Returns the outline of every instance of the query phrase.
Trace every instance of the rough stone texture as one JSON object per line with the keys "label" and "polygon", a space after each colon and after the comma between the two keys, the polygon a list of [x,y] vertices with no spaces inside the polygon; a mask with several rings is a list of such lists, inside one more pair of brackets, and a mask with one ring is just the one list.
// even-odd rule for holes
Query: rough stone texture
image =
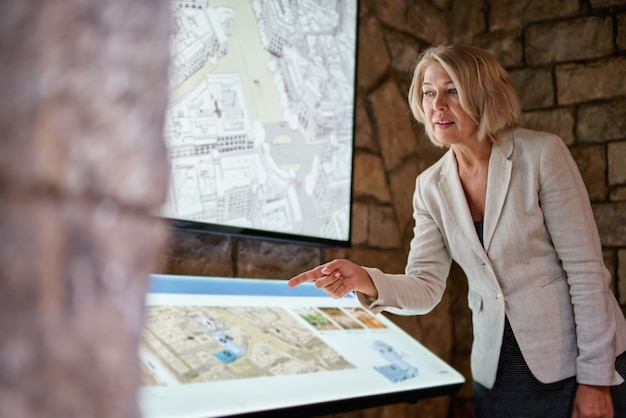
{"label": "rough stone texture", "polygon": [[367,90],[380,80],[390,66],[390,58],[385,45],[382,29],[378,20],[373,17],[366,17],[361,20],[359,27],[358,54],[358,63],[367,63],[367,65],[358,65],[357,74],[359,87]]}
{"label": "rough stone texture", "polygon": [[447,30],[447,24],[444,12],[426,0],[372,0],[379,18],[382,23],[401,30],[405,32],[410,32],[419,38],[429,43],[437,43],[445,41]]}
{"label": "rough stone texture", "polygon": [[625,201],[626,201],[626,187],[617,187],[612,190],[611,189],[610,197],[610,201],[614,202]]}
{"label": "rough stone texture", "polygon": [[591,6],[595,9],[608,7],[610,6],[623,5],[625,4],[624,0],[590,0],[590,2]]}
{"label": "rough stone texture", "polygon": [[564,105],[574,103],[579,103],[589,101],[596,99],[606,99],[626,95],[626,85],[623,81],[626,77],[626,57],[619,57],[582,64],[566,64],[557,66],[556,72],[558,99],[558,105]]}
{"label": "rough stone texture", "polygon": [[405,242],[412,237],[412,230],[414,221],[412,216],[413,212],[412,199],[415,188],[415,177],[424,169],[420,169],[419,165],[408,161],[401,168],[390,173],[390,180],[395,212],[396,213],[400,230]]}
{"label": "rough stone texture", "polygon": [[484,49],[492,53],[504,68],[514,68],[523,64],[524,52],[519,32],[514,30],[508,30],[504,29],[497,32],[489,32],[478,35],[471,39],[465,39],[463,43],[470,44]]}
{"label": "rough stone texture", "polygon": [[608,193],[608,189],[605,176],[607,163],[606,158],[606,147],[603,145],[593,145],[589,146],[578,146],[570,149],[581,173],[590,197],[591,201],[605,201]]}
{"label": "rough stone texture", "polygon": [[355,103],[356,107],[355,112],[356,112],[355,119],[355,148],[362,148],[374,153],[378,153],[378,148],[374,139],[370,120],[367,114],[367,110],[362,98],[358,97]]}
{"label": "rough stone texture", "polygon": [[230,277],[235,276],[235,269],[232,263],[224,261],[233,259],[232,238],[224,236],[201,233],[184,232],[175,229],[171,235],[161,268],[156,273],[176,272],[176,274],[187,275]]}
{"label": "rough stone texture", "polygon": [[409,80],[411,77],[420,52],[419,45],[415,42],[413,38],[405,34],[394,31],[386,31],[385,36],[386,42],[389,48],[392,62],[392,69],[403,77]]}
{"label": "rough stone texture", "polygon": [[448,16],[449,22],[449,37],[455,42],[461,42],[465,38],[484,32],[486,28],[486,22],[484,10],[484,2],[481,0],[452,0],[451,10]]}
{"label": "rough stone texture", "polygon": [[368,225],[369,220],[368,211],[368,205],[357,201],[354,201],[352,205],[351,234],[351,242],[353,246],[359,246],[367,244],[369,228]]}
{"label": "rough stone texture", "polygon": [[400,236],[398,228],[398,224],[392,207],[386,206],[371,206],[369,209],[369,230],[367,243],[374,248],[398,248],[400,245]]}
{"label": "rough stone texture", "polygon": [[[619,202],[617,203],[599,203],[593,204],[593,210],[596,221],[603,246],[616,247],[626,247],[626,202]],[[618,280],[623,278],[625,276],[621,276]]]}
{"label": "rough stone texture", "polygon": [[385,272],[394,273],[404,273],[408,251],[399,251],[395,249],[377,249],[366,247],[354,247],[350,249],[340,248],[325,248],[323,251],[324,254],[322,262],[328,261],[337,258],[348,258],[360,265],[379,268]]}
{"label": "rough stone texture", "polygon": [[45,1],[0,2],[0,133],[0,267],[0,416],[15,418],[132,418],[141,416],[137,399],[141,376],[137,353],[143,331],[145,294],[148,275],[155,268],[157,255],[163,250],[168,232],[163,221],[149,215],[164,201],[167,189],[167,162],[162,135],[168,86],[169,3],[165,1],[126,1],[88,2],[72,0]]}
{"label": "rough stone texture", "polygon": [[626,13],[624,13],[617,16],[617,31],[618,31],[616,39],[616,43],[619,49],[623,51],[626,50]]}
{"label": "rough stone texture", "polygon": [[626,141],[619,142],[608,143],[608,179],[609,185],[626,185],[626,170],[623,168],[626,167]]}
{"label": "rough stone texture", "polygon": [[554,106],[554,90],[551,71],[547,68],[531,68],[512,71],[510,73],[512,79],[512,83],[518,93],[523,111],[544,108]]}
{"label": "rough stone texture", "polygon": [[526,51],[526,59],[530,65],[539,65],[551,63],[589,59],[594,59],[609,56],[613,53],[613,23],[611,17],[586,17],[577,19],[558,22],[548,22],[532,25],[526,31],[527,46]]}
{"label": "rough stone texture", "polygon": [[403,239],[406,243],[412,238],[413,219],[413,212],[412,199],[415,188],[415,179],[417,175],[434,163],[445,151],[445,148],[439,148],[433,145],[428,138],[423,134],[418,142],[418,151],[415,156],[404,161],[402,165],[389,173],[393,201]]}
{"label": "rough stone texture", "polygon": [[573,109],[567,108],[558,108],[556,109],[528,112],[524,112],[522,116],[522,126],[534,130],[550,132],[560,136],[567,145],[571,145],[575,142],[574,133],[574,118]]}
{"label": "rough stone texture", "polygon": [[353,178],[353,194],[357,197],[363,197],[367,196],[372,197],[381,202],[389,202],[391,198],[386,179],[382,159],[377,155],[368,154],[357,152],[355,156],[355,161]]}
{"label": "rough stone texture", "polygon": [[416,143],[413,131],[413,120],[405,95],[400,94],[398,87],[390,81],[386,81],[381,87],[371,94],[369,100],[372,106],[375,123],[377,127],[376,132],[378,136],[384,163],[386,168],[392,170],[397,167],[406,156],[413,154],[416,150]]}
{"label": "rough stone texture", "polygon": [[501,0],[489,2],[490,6],[489,13],[489,27],[491,31],[496,31],[502,29],[521,28],[528,23],[554,18],[572,16],[578,11],[579,5],[577,0],[546,1],[544,0],[524,0],[514,1]]}
{"label": "rough stone texture", "polygon": [[581,105],[578,112],[578,122],[576,128],[576,136],[580,142],[604,142],[626,138],[626,99],[620,99],[611,101],[588,104]]}
{"label": "rough stone texture", "polygon": [[288,279],[304,270],[312,268],[316,266],[321,262],[318,248],[314,246],[304,246],[280,242],[276,242],[248,239],[242,239],[238,241],[237,252],[237,277],[279,279]]}
{"label": "rough stone texture", "polygon": [[406,13],[408,4],[412,0],[373,0],[372,2],[377,18],[383,23],[392,27],[400,28],[404,28],[406,24]]}
{"label": "rough stone texture", "polygon": [[416,36],[421,39],[433,44],[444,42],[446,40],[448,27],[445,14],[440,10],[433,6],[426,0],[412,0],[407,13],[407,29]]}

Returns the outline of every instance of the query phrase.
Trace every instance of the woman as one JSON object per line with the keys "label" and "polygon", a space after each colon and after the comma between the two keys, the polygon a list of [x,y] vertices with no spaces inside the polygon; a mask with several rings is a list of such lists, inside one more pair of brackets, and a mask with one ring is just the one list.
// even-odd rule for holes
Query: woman
{"label": "woman", "polygon": [[334,260],[290,279],[290,287],[311,280],[335,299],[355,290],[362,304],[376,314],[384,310],[399,314],[425,314],[434,308],[441,299],[452,260],[458,263],[467,275],[469,288],[468,301],[472,314],[474,337],[471,359],[477,417],[626,417],[626,338],[626,320],[609,288],[610,274],[604,265],[600,241],[585,187],[576,165],[563,141],[554,135],[517,128],[520,118],[519,101],[510,83],[510,77],[491,55],[477,48],[447,45],[431,47],[420,56],[408,95],[414,117],[423,124],[432,142],[450,149],[440,160],[417,177],[413,200],[415,227],[405,274],[386,274],[375,268],[362,267],[347,260]]}

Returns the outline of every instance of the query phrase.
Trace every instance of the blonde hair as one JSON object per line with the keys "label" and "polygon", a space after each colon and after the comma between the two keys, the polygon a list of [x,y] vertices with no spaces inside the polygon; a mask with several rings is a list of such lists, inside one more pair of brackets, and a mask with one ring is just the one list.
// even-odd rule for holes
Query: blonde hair
{"label": "blonde hair", "polygon": [[428,48],[420,56],[416,65],[408,95],[409,106],[416,120],[424,125],[431,142],[438,146],[443,146],[435,138],[427,122],[422,103],[422,85],[427,67],[434,63],[439,63],[449,75],[457,90],[461,106],[468,115],[478,126],[478,140],[488,139],[495,143],[499,143],[505,140],[507,134],[516,128],[520,124],[521,112],[519,99],[511,84],[511,79],[509,75],[491,54],[481,49],[470,46],[446,45],[436,45]]}

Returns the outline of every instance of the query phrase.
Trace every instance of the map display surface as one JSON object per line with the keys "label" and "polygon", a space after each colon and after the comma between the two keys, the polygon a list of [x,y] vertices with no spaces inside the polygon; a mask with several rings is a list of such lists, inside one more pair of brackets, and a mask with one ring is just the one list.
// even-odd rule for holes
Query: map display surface
{"label": "map display surface", "polygon": [[171,42],[170,97],[164,133],[170,164],[170,190],[167,202],[158,214],[174,219],[345,242],[349,241],[352,167],[357,0],[320,1],[316,0],[171,0],[174,20]]}
{"label": "map display surface", "polygon": [[289,416],[311,416],[309,407],[330,404],[335,409],[343,405],[378,406],[388,403],[415,402],[422,392],[435,396],[449,394],[465,381],[462,376],[383,315],[375,315],[362,307],[354,295],[333,300],[312,283],[305,283],[295,288],[288,288],[284,280],[276,280],[160,275],[151,275],[151,287],[146,299],[144,338],[139,354],[144,378],[140,396],[142,415],[147,418],[197,418],[220,417],[268,411],[284,411]]}
{"label": "map display surface", "polygon": [[[163,383],[167,378],[157,376],[169,376],[181,383],[186,383],[296,374],[349,369],[354,367],[335,350],[313,333],[286,310],[278,307],[229,307],[175,306],[149,306],[147,313],[147,323],[144,340],[144,345],[150,359],[148,370],[152,370],[150,382],[154,384]],[[159,369],[156,363],[165,366]]]}

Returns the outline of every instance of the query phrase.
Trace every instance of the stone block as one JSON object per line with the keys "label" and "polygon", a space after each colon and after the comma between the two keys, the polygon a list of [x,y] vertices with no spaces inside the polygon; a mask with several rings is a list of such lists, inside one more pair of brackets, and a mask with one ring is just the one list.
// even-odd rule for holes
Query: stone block
{"label": "stone block", "polygon": [[578,111],[576,134],[578,141],[583,142],[604,142],[626,138],[626,99],[615,100],[581,105]]}
{"label": "stone block", "polygon": [[369,247],[386,249],[393,248],[399,248],[401,242],[399,233],[398,224],[395,214],[391,206],[380,206],[370,206],[368,211],[369,215],[368,226],[368,238],[367,242]]}
{"label": "stone block", "polygon": [[391,64],[394,71],[410,81],[420,52],[419,46],[414,39],[400,32],[394,31],[387,31],[385,34],[386,41],[389,48],[392,62]]}
{"label": "stone block", "polygon": [[355,105],[355,127],[354,125],[355,133],[355,148],[363,148],[368,150],[371,152],[379,152],[378,147],[374,139],[371,122],[369,118],[362,96],[358,95]]}
{"label": "stone block", "polygon": [[206,276],[232,277],[236,274],[232,263],[233,257],[233,238],[228,236],[206,233],[197,233],[179,230],[173,230],[170,237],[166,252],[160,266],[160,270],[155,273]]}
{"label": "stone block", "polygon": [[399,251],[395,249],[369,248],[356,247],[349,250],[335,249],[325,249],[325,260],[329,260],[335,258],[342,258],[349,257],[350,260],[360,265],[369,267],[378,268],[387,273],[395,274],[404,273],[407,259],[408,251]]}
{"label": "stone block", "polygon": [[574,144],[574,120],[573,109],[567,108],[559,108],[555,109],[529,112],[522,113],[522,126],[530,129],[554,133],[560,137],[568,145]]}
{"label": "stone block", "polygon": [[351,234],[351,246],[357,246],[362,245],[367,243],[368,233],[368,205],[360,202],[354,201],[352,205]]}
{"label": "stone block", "polygon": [[610,186],[619,185],[626,185],[626,140],[622,141],[608,143],[608,181]]}
{"label": "stone block", "polygon": [[550,21],[539,23],[528,27],[525,32],[525,53],[527,61],[530,65],[539,65],[570,61],[596,59],[613,55],[613,23],[611,17],[597,17],[593,16],[557,22]]}
{"label": "stone block", "polygon": [[608,194],[608,188],[606,184],[606,168],[607,166],[605,145],[597,145],[577,146],[569,148],[578,166],[590,197],[591,201],[605,201]]}
{"label": "stone block", "polygon": [[239,239],[236,251],[236,277],[280,279],[287,279],[305,270],[311,269],[320,263],[320,248],[313,246],[304,246],[290,243],[248,239]]}
{"label": "stone block", "polygon": [[517,67],[523,64],[523,48],[519,32],[514,30],[499,30],[501,31],[491,32],[474,37],[471,41],[472,45],[482,48],[492,53],[501,65],[505,68]]}
{"label": "stone block", "polygon": [[554,18],[573,16],[578,12],[579,6],[578,0],[544,1],[546,0],[520,0],[516,1],[504,0],[496,0],[490,2],[489,13],[489,24],[490,30],[494,31],[504,29],[512,29],[521,28],[527,23]]}
{"label": "stone block", "polygon": [[395,212],[397,215],[399,227],[404,240],[409,242],[412,237],[412,231],[414,224],[412,199],[415,188],[415,180],[417,176],[421,171],[418,166],[419,165],[408,162],[402,165],[399,169],[389,174]]}
{"label": "stone block", "polygon": [[610,7],[610,6],[614,6],[623,5],[625,4],[624,0],[590,0],[591,5],[594,9]]}
{"label": "stone block", "polygon": [[621,51],[626,51],[626,13],[621,14],[617,15],[617,30],[616,43],[618,47]]}
{"label": "stone block", "polygon": [[400,89],[392,82],[388,80],[368,97],[373,110],[374,125],[378,128],[378,138],[384,163],[387,170],[391,170],[398,166],[404,158],[415,153],[417,144],[414,131],[415,122],[409,108],[405,94],[401,94]]}
{"label": "stone block", "polygon": [[556,69],[557,91],[557,101],[559,105],[564,105],[585,102],[595,100],[612,98],[626,94],[626,83],[623,82],[626,78],[626,57],[618,57],[582,64],[567,64],[557,65]]}
{"label": "stone block", "polygon": [[444,11],[426,0],[372,0],[381,22],[397,31],[411,34],[415,37],[419,38],[428,43],[439,43],[445,41],[448,28],[446,17]]}
{"label": "stone block", "polygon": [[355,198],[372,197],[381,202],[390,202],[391,197],[387,183],[386,175],[381,158],[376,155],[363,153],[357,151],[355,155],[353,182],[353,194]]}
{"label": "stone block", "polygon": [[407,0],[374,0],[372,3],[376,14],[380,21],[394,28],[403,29],[406,23],[407,4]]}
{"label": "stone block", "polygon": [[523,110],[539,109],[554,106],[554,87],[552,79],[552,74],[549,68],[527,68],[525,69],[510,71],[513,85],[519,96],[521,105]]}
{"label": "stone block", "polygon": [[412,199],[415,188],[415,180],[418,174],[422,172],[438,159],[445,151],[445,149],[438,148],[428,142],[424,146],[419,148],[425,150],[417,153],[414,158],[406,161],[399,167],[388,174],[391,188],[393,202],[398,219],[398,223],[404,240],[410,241],[414,224]]}
{"label": "stone block", "polygon": [[619,202],[626,201],[626,187],[625,187],[619,186],[621,187],[616,187],[612,189],[609,196],[609,200],[613,202]]}
{"label": "stone block", "polygon": [[609,247],[613,246],[626,247],[626,202],[618,202],[614,203],[595,203],[592,205],[595,219],[597,224],[602,244]]}
{"label": "stone block", "polygon": [[390,65],[390,60],[389,53],[385,44],[381,25],[376,18],[370,16],[362,20],[359,25],[359,29],[357,71],[357,80],[359,88],[367,90],[385,75]]}
{"label": "stone block", "polygon": [[464,36],[470,36],[479,34],[485,32],[487,26],[484,11],[484,5],[482,0],[465,0],[461,1],[453,1],[451,11],[448,16],[449,22],[449,36],[453,39],[457,39]]}
{"label": "stone block", "polygon": [[448,28],[448,24],[445,13],[441,10],[435,7],[426,0],[411,0],[407,13],[407,23],[404,30],[429,43],[433,44],[445,42],[447,38]]}

